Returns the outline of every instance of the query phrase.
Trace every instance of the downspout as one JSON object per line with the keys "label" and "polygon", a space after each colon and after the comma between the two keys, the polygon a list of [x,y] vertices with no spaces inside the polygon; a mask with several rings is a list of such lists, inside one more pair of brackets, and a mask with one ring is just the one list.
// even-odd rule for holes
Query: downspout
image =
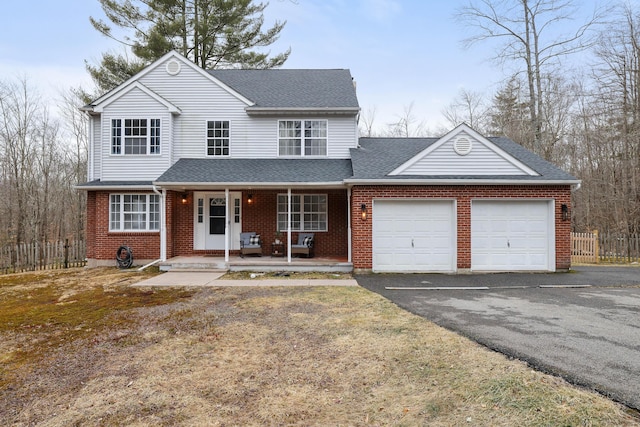
{"label": "downspout", "polygon": [[351,195],[352,187],[348,187],[347,194],[348,204],[347,202],[348,213],[347,217],[348,221],[348,262],[351,263],[352,261],[352,235],[351,212]]}

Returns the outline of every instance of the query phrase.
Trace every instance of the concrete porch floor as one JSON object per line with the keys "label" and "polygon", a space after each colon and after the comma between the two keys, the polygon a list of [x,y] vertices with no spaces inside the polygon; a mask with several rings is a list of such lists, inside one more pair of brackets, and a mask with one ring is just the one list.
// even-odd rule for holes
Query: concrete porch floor
{"label": "concrete porch floor", "polygon": [[268,272],[279,271],[302,272],[336,272],[347,273],[353,271],[353,264],[347,261],[346,257],[324,257],[302,258],[294,257],[290,264],[286,257],[256,256],[231,256],[228,263],[220,256],[177,256],[159,264],[160,271],[183,270],[188,271],[192,270],[231,271],[249,271]]}

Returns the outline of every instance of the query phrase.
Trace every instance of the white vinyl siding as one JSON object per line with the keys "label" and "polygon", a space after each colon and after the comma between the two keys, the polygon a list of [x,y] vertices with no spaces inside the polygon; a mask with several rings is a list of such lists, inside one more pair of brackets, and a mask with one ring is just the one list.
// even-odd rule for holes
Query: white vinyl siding
{"label": "white vinyl siding", "polygon": [[160,213],[159,196],[155,194],[110,194],[109,217],[109,230],[113,232],[136,231],[157,231],[160,227]]}
{"label": "white vinyl siding", "polygon": [[[180,158],[207,158],[206,151],[203,147],[206,129],[203,125],[207,120],[227,119],[231,124],[230,143],[230,158],[278,158],[278,120],[301,120],[295,117],[251,117],[245,112],[246,104],[184,63],[176,77],[167,74],[165,68],[166,63],[162,63],[141,78],[140,82],[157,94],[180,108],[182,114],[173,116],[174,137],[173,146],[173,163]],[[326,120],[328,137],[327,158],[350,158],[350,149],[357,147],[358,139],[356,119],[355,117],[314,117],[313,120]]]}
{"label": "white vinyl siding", "polygon": [[[100,177],[103,181],[129,181],[133,180],[148,181],[155,179],[170,167],[171,131],[172,114],[167,111],[167,107],[139,89],[133,89],[105,107],[101,117],[101,126],[102,143],[97,145],[94,149],[99,149],[102,155],[102,166]],[[147,132],[146,130],[144,154],[140,145],[134,149],[132,144],[130,154],[126,154],[125,133],[125,122],[139,120],[146,119]],[[112,154],[113,120],[120,120],[122,125],[121,140],[121,154]],[[157,121],[153,133],[150,128],[152,119]],[[145,154],[159,150],[159,154]],[[131,135],[133,139],[140,135]]]}
{"label": "white vinyl siding", "polygon": [[471,149],[466,155],[460,155],[455,148],[456,137],[450,139],[400,173],[402,175],[436,175],[449,176],[453,175],[472,176],[502,175],[515,176],[530,175],[514,163],[486,145],[469,135],[463,133],[459,136],[464,137],[471,145]]}
{"label": "white vinyl siding", "polygon": [[[179,73],[173,76],[166,72],[166,63],[160,63],[139,78],[139,82],[150,91],[178,108],[180,114],[171,114],[165,105],[137,87],[107,105],[99,117],[94,120],[93,145],[93,178],[105,181],[151,181],[158,177],[180,158],[207,158],[206,139],[206,121],[222,119],[230,122],[229,157],[238,158],[278,158],[278,120],[301,120],[300,117],[280,117],[276,115],[264,117],[250,117],[245,110],[247,104],[184,62]],[[111,155],[111,119],[160,118],[161,149],[159,155],[133,156]],[[358,139],[356,117],[333,116],[324,118],[320,116],[311,120],[327,120],[327,144],[326,157],[350,159],[350,149],[357,147]]]}

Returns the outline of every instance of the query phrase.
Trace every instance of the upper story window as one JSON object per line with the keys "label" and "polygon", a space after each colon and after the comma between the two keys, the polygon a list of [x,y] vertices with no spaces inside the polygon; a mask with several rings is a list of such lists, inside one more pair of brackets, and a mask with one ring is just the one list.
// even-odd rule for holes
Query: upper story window
{"label": "upper story window", "polygon": [[229,156],[229,121],[207,121],[207,156]]}
{"label": "upper story window", "polygon": [[279,123],[279,130],[278,139],[280,156],[327,156],[327,120],[281,120]]}
{"label": "upper story window", "polygon": [[157,231],[160,227],[160,205],[159,196],[155,194],[110,194],[110,214],[109,231]]}
{"label": "upper story window", "polygon": [[111,124],[111,154],[122,155],[120,154],[133,155],[160,154],[160,119],[112,119]]}

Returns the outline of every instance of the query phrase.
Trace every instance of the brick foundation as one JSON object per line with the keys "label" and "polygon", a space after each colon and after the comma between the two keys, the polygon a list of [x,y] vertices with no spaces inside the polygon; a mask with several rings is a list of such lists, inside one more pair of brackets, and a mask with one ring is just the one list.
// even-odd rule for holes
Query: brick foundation
{"label": "brick foundation", "polygon": [[[556,270],[569,270],[571,263],[571,221],[562,221],[561,204],[571,205],[571,186],[499,186],[357,186],[352,188],[352,259],[355,270],[368,270],[372,269],[372,225],[374,213],[371,208],[373,199],[396,198],[443,199],[457,200],[457,270],[467,270],[471,268],[471,202],[475,199],[532,199],[555,200]],[[160,232],[109,232],[109,191],[89,191],[87,201],[87,257],[91,260],[113,260],[118,247],[123,244],[132,247],[135,260],[160,258]],[[223,250],[197,251],[193,249],[194,216],[193,193],[188,191],[188,203],[181,203],[181,193],[167,191],[166,209],[167,227],[167,257],[212,254],[223,255]],[[348,252],[347,199],[347,190],[331,190],[327,191],[297,191],[293,194],[310,193],[328,194],[328,232],[315,232],[315,255],[320,256],[337,256],[346,258]],[[249,206],[245,191],[242,198],[242,222],[243,230],[255,231],[263,236],[263,254],[268,255],[275,236],[277,221],[277,195],[287,190],[250,190],[254,198]],[[363,203],[369,208],[367,220],[362,221],[360,207]],[[296,243],[298,234],[294,232],[291,240]],[[286,241],[286,234],[282,233],[281,240]]]}

